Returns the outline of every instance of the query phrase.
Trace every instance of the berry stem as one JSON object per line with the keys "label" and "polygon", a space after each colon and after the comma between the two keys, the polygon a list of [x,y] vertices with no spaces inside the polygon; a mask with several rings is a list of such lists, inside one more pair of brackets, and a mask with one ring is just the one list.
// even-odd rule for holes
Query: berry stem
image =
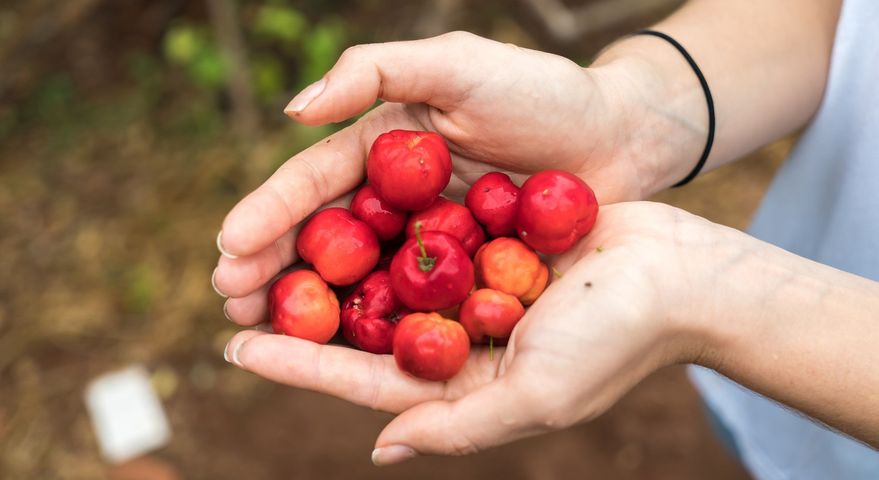
{"label": "berry stem", "polygon": [[422,225],[420,221],[417,221],[414,226],[416,240],[420,250],[421,255],[418,259],[419,269],[423,272],[430,272],[434,267],[436,263],[436,257],[429,257],[422,239],[421,234]]}
{"label": "berry stem", "polygon": [[493,337],[489,337],[489,357],[490,361],[493,361]]}

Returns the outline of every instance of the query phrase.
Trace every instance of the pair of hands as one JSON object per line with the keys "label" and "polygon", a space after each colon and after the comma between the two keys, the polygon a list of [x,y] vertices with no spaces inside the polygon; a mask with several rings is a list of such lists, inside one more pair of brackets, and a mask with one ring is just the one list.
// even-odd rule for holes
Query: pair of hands
{"label": "pair of hands", "polygon": [[247,329],[230,340],[225,356],[237,366],[277,382],[330,394],[372,408],[399,414],[379,436],[373,458],[376,464],[394,463],[419,454],[465,454],[596,417],[645,376],[664,365],[695,360],[703,350],[698,330],[687,320],[708,314],[694,298],[711,285],[710,246],[736,234],[672,207],[644,202],[614,203],[641,198],[656,189],[655,160],[646,155],[643,140],[632,141],[646,114],[637,104],[639,89],[629,88],[634,74],[618,75],[614,65],[586,70],[563,58],[486,40],[469,34],[455,33],[426,40],[361,46],[348,49],[324,79],[293,99],[285,113],[308,126],[340,121],[368,109],[378,98],[387,101],[347,128],[291,158],[266,183],[242,200],[226,217],[218,243],[222,253],[212,281],[218,291],[229,297],[223,309],[231,320],[243,326],[257,326],[267,319],[266,292],[274,276],[296,261],[294,243],[299,224],[312,212],[328,204],[339,203],[364,180],[364,159],[375,136],[390,129],[433,130],[448,138],[453,160],[453,179],[446,194],[461,197],[469,184],[490,170],[506,171],[519,184],[531,173],[550,168],[567,170],[583,177],[594,189],[602,206],[595,229],[572,250],[549,261],[561,273],[516,327],[507,347],[491,360],[486,349],[475,348],[463,371],[447,383],[432,383],[410,377],[396,369],[393,358]]}

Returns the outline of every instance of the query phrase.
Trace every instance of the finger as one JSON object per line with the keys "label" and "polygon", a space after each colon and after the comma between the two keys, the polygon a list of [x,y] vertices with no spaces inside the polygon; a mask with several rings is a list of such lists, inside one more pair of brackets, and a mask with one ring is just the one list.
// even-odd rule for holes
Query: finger
{"label": "finger", "polygon": [[495,381],[455,401],[432,401],[420,404],[404,412],[390,422],[378,437],[372,461],[378,465],[396,463],[418,454],[463,455],[471,453],[537,433],[546,429],[537,422],[537,412],[542,411],[541,403],[546,400],[536,398],[534,385],[526,385],[513,368]]}
{"label": "finger", "polygon": [[454,32],[436,37],[413,41],[360,45],[347,49],[324,78],[304,90],[292,100],[285,110],[288,115],[301,123],[313,125],[342,121],[368,109],[378,99],[402,103],[427,103],[442,110],[448,110],[463,100],[474,85],[466,70],[471,63],[461,61],[461,57],[480,50],[476,43],[496,43],[464,32]]}
{"label": "finger", "polygon": [[267,247],[320,206],[354,188],[363,178],[363,162],[365,151],[362,136],[362,123],[357,123],[335,134],[294,156],[283,165],[262,185],[238,203],[226,216],[218,246],[230,256],[237,257],[252,255]]}
{"label": "finger", "polygon": [[[252,255],[234,258],[221,255],[214,276],[214,286],[222,293],[233,298],[246,296],[260,288],[272,279],[281,271],[298,260],[295,241],[302,224],[300,223],[284,234],[267,247]],[[317,211],[333,207],[348,207],[354,194],[349,193],[322,206]]]}
{"label": "finger", "polygon": [[245,296],[237,298],[228,298],[224,305],[224,312],[228,320],[242,326],[253,326],[269,320],[267,296],[270,285],[267,284],[251,293]]}
{"label": "finger", "polygon": [[280,335],[272,335],[251,331],[243,331],[230,340],[226,350],[230,361],[240,367],[271,380],[289,385],[332,395],[357,404],[384,411],[398,412],[422,402],[442,398],[445,390],[444,384],[419,380],[398,370],[391,355],[377,355],[341,346],[321,345],[302,339]]}

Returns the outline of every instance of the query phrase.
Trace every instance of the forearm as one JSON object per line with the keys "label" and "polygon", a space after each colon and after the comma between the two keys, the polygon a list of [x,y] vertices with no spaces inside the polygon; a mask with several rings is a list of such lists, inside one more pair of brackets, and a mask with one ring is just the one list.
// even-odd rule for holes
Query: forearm
{"label": "forearm", "polygon": [[[724,164],[803,126],[817,110],[824,90],[839,10],[839,0],[802,1],[794,0],[756,1],[694,0],[652,28],[668,34],[684,45],[702,70],[712,91],[716,108],[716,137],[705,170]],[[593,65],[599,76],[609,79],[604,84],[616,103],[627,109],[628,129],[619,141],[628,147],[623,149],[645,172],[644,194],[649,194],[667,187],[684,177],[695,164],[704,147],[707,134],[707,110],[704,95],[696,77],[679,52],[661,39],[647,36],[634,36],[614,44],[601,54]]]}
{"label": "forearm", "polygon": [[832,426],[879,447],[879,323],[879,283],[875,282],[819,264],[753,239],[742,242],[738,231],[716,245],[716,268],[707,274],[714,278],[710,307],[700,315],[707,345],[700,362],[754,390],[800,410]]}

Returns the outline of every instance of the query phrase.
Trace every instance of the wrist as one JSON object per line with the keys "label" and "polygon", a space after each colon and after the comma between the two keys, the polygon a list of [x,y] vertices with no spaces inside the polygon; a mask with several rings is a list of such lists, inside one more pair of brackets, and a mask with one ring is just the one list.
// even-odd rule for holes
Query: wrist
{"label": "wrist", "polygon": [[669,187],[684,178],[696,164],[705,146],[708,118],[704,94],[696,76],[684,58],[673,47],[658,39],[644,36],[633,36],[611,46],[602,52],[590,68],[599,89],[618,110],[617,115],[619,119],[616,159],[630,162],[638,171],[641,182],[642,198]]}

